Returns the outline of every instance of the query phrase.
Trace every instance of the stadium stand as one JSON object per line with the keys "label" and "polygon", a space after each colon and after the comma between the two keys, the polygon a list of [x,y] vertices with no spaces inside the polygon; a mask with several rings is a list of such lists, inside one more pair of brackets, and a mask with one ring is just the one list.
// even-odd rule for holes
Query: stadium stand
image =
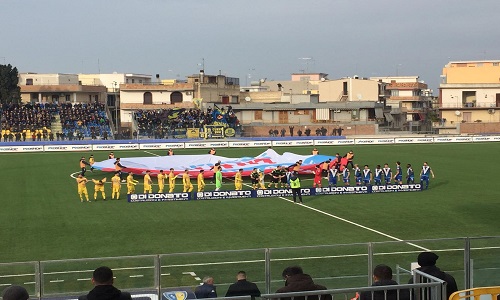
{"label": "stadium stand", "polygon": [[88,138],[95,139],[100,136],[104,139],[111,135],[111,131],[106,113],[104,104],[98,102],[90,104],[74,104],[68,103],[59,105],[54,103],[18,104],[3,104],[0,110],[1,116],[1,124],[2,128],[1,137],[4,142],[39,141],[44,141],[65,140],[63,139],[74,140]]}
{"label": "stadium stand", "polygon": [[226,109],[217,107],[209,108],[205,111],[200,109],[191,109],[187,110],[182,108],[151,110],[138,110],[134,112],[134,117],[137,122],[139,131],[139,135],[158,139],[167,138],[172,131],[177,128],[200,128],[206,125],[210,125],[221,118],[229,127],[234,128],[240,123],[229,105]]}

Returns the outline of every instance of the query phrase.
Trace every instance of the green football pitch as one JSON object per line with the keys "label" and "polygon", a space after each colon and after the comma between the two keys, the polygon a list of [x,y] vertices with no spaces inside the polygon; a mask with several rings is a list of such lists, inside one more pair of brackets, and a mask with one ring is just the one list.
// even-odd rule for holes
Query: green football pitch
{"label": "green football pitch", "polygon": [[[126,203],[126,187],[122,187],[121,200],[110,200],[110,184],[106,185],[107,201],[80,202],[74,176],[79,171],[78,158],[92,154],[77,152],[0,154],[0,239],[4,248],[0,253],[0,263],[15,262],[180,253],[225,250],[256,249],[252,251],[214,253],[200,256],[175,254],[162,257],[169,267],[162,271],[162,281],[168,286],[192,285],[199,281],[197,277],[216,273],[218,282],[231,283],[237,270],[244,269],[253,274],[256,281],[263,281],[263,248],[291,247],[475,236],[496,236],[500,227],[500,196],[497,173],[500,162],[500,143],[455,144],[332,146],[319,148],[321,154],[345,153],[354,149],[356,163],[371,165],[389,163],[393,169],[397,160],[413,165],[417,176],[424,161],[428,162],[437,177],[431,181],[429,190],[421,192],[304,197],[304,205],[295,205],[285,198],[276,198],[146,203]],[[366,256],[354,254],[367,252],[364,245],[275,250],[273,269],[277,279],[282,268],[292,263],[305,265],[316,277],[335,278],[340,278],[331,288],[348,284],[341,280],[363,274],[362,282],[366,282]],[[102,263],[111,264],[122,277],[122,284],[129,288],[137,287],[136,270],[152,268],[151,257],[123,259],[87,261],[83,265],[80,261],[46,264],[44,271],[49,273],[46,284],[53,281],[54,285],[44,287],[48,293],[87,290],[89,271]],[[432,242],[415,245],[405,243],[382,245],[380,252],[398,251],[405,254],[405,261],[413,261],[420,250],[438,247]],[[218,155],[230,157],[259,155],[266,148],[225,148],[216,150]],[[117,157],[164,155],[165,151],[148,151],[136,150],[115,152]],[[69,289],[57,285],[65,270],[78,270],[68,276],[79,284]],[[286,151],[308,155],[311,147],[275,147],[278,154]],[[10,283],[9,268],[0,268],[0,285]],[[111,174],[97,171],[86,173],[89,179],[111,178]],[[439,248],[463,248],[461,241],[443,241]],[[204,149],[176,150],[176,154],[206,154]],[[31,272],[31,265],[19,264],[16,273]],[[92,152],[98,162],[107,159],[107,152]],[[463,252],[445,254],[457,261],[463,261]],[[319,258],[329,256],[330,260],[301,261],[303,256]],[[380,256],[378,263],[392,262],[391,255]],[[311,177],[304,176],[302,186],[312,185]],[[223,189],[234,189],[233,182],[226,180]],[[93,198],[93,183],[88,183],[89,195]],[[183,189],[178,179],[177,192]],[[213,190],[215,186],[208,184],[206,190]],[[216,262],[232,262],[223,265]]]}

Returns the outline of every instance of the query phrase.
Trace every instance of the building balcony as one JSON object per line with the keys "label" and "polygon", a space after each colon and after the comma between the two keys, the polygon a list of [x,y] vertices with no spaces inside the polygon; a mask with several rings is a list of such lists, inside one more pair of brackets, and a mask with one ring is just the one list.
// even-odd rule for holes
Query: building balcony
{"label": "building balcony", "polygon": [[428,101],[427,97],[421,96],[390,96],[388,99],[388,100],[393,101]]}
{"label": "building balcony", "polygon": [[464,103],[443,103],[435,105],[434,104],[434,108],[447,109],[469,108],[481,109],[490,108],[496,108],[498,103],[494,102],[466,102]]}

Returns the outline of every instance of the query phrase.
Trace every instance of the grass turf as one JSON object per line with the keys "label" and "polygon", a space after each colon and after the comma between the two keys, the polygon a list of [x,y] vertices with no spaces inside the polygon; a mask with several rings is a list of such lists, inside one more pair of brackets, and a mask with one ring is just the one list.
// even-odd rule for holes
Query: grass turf
{"label": "grass turf", "polygon": [[[127,203],[125,199],[126,189],[122,188],[122,200],[114,200],[80,203],[76,190],[76,182],[69,174],[77,172],[79,158],[90,153],[44,153],[0,154],[1,206],[0,217],[2,229],[0,236],[5,248],[0,253],[0,262],[136,255],[234,249],[246,249],[385,241],[392,240],[384,236],[277,198],[157,203]],[[500,221],[496,215],[500,208],[499,192],[496,188],[496,167],[499,163],[500,143],[475,144],[383,145],[318,148],[322,154],[344,153],[352,148],[355,152],[355,163],[369,164],[373,171],[376,164],[389,163],[394,169],[395,161],[412,164],[418,174],[423,161],[428,161],[436,175],[427,192],[304,197],[306,205],[366,226],[401,239],[418,239],[497,235]],[[332,281],[331,277],[366,272],[366,257],[347,259],[333,259],[302,262],[307,269],[314,269],[335,286],[348,284],[342,280]],[[295,257],[336,253],[332,250],[310,250],[276,250],[273,257]],[[233,157],[257,155],[266,149],[249,148],[241,149],[218,149],[218,155]],[[232,282],[234,266],[226,267],[218,266],[211,269],[197,267],[201,275],[218,268],[222,282]],[[116,152],[121,157],[164,155],[162,151],[137,151]],[[412,253],[397,259],[381,255],[377,262],[405,263],[417,254]],[[405,244],[399,245],[380,245],[380,253],[396,249],[420,251]],[[291,148],[275,148],[279,153],[286,151],[309,155],[311,148],[295,147]],[[291,260],[277,261],[273,265],[274,275],[279,279],[279,271]],[[167,282],[190,282],[192,278],[185,276],[161,279]],[[88,173],[87,178],[111,178],[110,174],[99,172]],[[452,261],[440,260],[449,269],[455,269],[461,254]],[[206,150],[187,149],[176,151],[176,154],[201,154]],[[457,248],[456,241],[439,242],[439,248]],[[107,152],[94,152],[97,161],[107,159]],[[339,252],[345,254],[359,251],[353,246]],[[241,265],[247,269],[263,271],[261,266]],[[177,268],[172,272],[189,271],[194,267]],[[93,197],[93,183],[88,183],[89,196]],[[183,263],[195,261],[196,257],[184,258]],[[320,270],[325,266],[335,265],[334,270]],[[223,188],[234,189],[229,180]],[[437,246],[430,243],[424,246],[434,250]],[[111,193],[109,183],[106,189],[108,200]],[[170,263],[174,264],[183,256],[175,257]],[[355,282],[366,282],[365,276]],[[234,259],[248,255],[239,253]],[[182,188],[178,179],[177,192]],[[303,185],[313,183],[304,179]],[[489,256],[499,255],[494,250]],[[83,269],[94,269],[94,264]],[[213,189],[214,185],[208,185],[207,190]]]}

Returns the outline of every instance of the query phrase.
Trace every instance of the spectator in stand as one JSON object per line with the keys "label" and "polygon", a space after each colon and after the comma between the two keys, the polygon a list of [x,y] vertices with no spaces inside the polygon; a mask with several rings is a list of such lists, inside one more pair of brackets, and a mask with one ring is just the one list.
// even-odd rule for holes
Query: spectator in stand
{"label": "spectator in stand", "polygon": [[255,297],[260,297],[261,293],[259,289],[256,284],[247,280],[246,271],[239,271],[236,276],[237,282],[230,285],[225,296],[225,297],[229,297],[246,296],[248,295],[252,297],[251,299],[255,299]]}
{"label": "spectator in stand", "polygon": [[[446,282],[446,299],[448,299],[453,292],[459,291],[455,280],[453,276],[442,271],[437,267],[436,268],[436,263],[439,256],[432,252],[423,252],[418,255],[417,261],[420,266],[417,270],[425,273],[440,279]],[[412,277],[409,282],[410,284],[414,282]]]}
{"label": "spectator in stand", "polygon": [[281,133],[281,137],[285,137],[286,133],[286,131],[283,127],[280,132]]}
{"label": "spectator in stand", "polygon": [[273,129],[275,130],[273,132],[275,137],[277,137],[279,133],[277,129]]}
{"label": "spectator in stand", "polygon": [[[367,291],[360,293],[360,297],[359,300],[406,300],[410,299],[410,295],[409,290],[405,289],[397,290],[396,288],[391,290],[383,291],[383,290],[371,292]],[[399,284],[395,281],[391,279],[393,278],[392,270],[389,266],[381,264],[376,266],[373,271],[373,287],[388,286],[394,286]]]}
{"label": "spectator in stand", "polygon": [[24,287],[16,285],[12,285],[8,287],[2,292],[2,299],[5,300],[27,300],[29,299],[29,295],[27,291]]}
{"label": "spectator in stand", "polygon": [[[292,266],[284,269],[282,273],[282,276],[285,281],[285,286],[277,290],[276,293],[304,292],[305,291],[327,290],[326,286],[315,284],[313,280],[310,275],[304,274],[302,268],[298,266]],[[332,299],[331,295],[321,295],[319,300],[327,300]],[[308,296],[307,299],[308,300],[318,299],[318,296]],[[304,300],[306,297],[293,297],[293,300]],[[291,299],[283,297],[282,300]]]}
{"label": "spectator in stand", "polygon": [[290,136],[293,137],[294,135],[294,126],[289,126],[289,128]]}
{"label": "spectator in stand", "polygon": [[303,132],[302,132],[300,128],[297,132],[298,136],[301,137]]}
{"label": "spectator in stand", "polygon": [[214,281],[213,277],[208,276],[203,278],[203,284],[196,287],[195,292],[196,297],[197,299],[208,298],[217,298],[217,295],[216,288],[214,285]]}
{"label": "spectator in stand", "polygon": [[94,287],[88,294],[78,297],[78,300],[131,300],[132,298],[130,293],[126,292],[121,292],[120,290],[113,286],[114,281],[113,272],[109,267],[103,266],[94,270],[93,275],[91,280]]}

